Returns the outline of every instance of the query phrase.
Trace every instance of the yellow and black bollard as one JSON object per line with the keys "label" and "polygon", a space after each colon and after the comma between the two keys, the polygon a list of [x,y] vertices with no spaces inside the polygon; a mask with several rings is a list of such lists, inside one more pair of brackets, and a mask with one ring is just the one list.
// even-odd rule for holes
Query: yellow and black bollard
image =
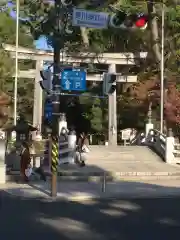
{"label": "yellow and black bollard", "polygon": [[51,193],[52,197],[55,197],[57,194],[57,175],[58,169],[59,153],[59,146],[58,137],[52,136],[52,140],[51,157],[51,164],[52,180],[52,186]]}
{"label": "yellow and black bollard", "polygon": [[52,147],[51,154],[52,158],[51,171],[57,173],[58,162],[59,156],[58,158],[59,153],[59,149],[57,148],[59,148],[58,144],[59,146],[58,141],[58,137],[52,137]]}

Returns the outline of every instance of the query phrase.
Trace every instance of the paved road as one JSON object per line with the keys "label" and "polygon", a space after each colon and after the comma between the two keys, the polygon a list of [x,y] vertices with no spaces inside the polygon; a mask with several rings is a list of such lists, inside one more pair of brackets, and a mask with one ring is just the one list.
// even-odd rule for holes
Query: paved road
{"label": "paved road", "polygon": [[15,197],[1,191],[0,214],[0,239],[7,240],[17,239],[36,240],[42,239],[61,240],[137,240],[175,240],[180,238],[180,198],[139,199],[123,200],[104,200],[100,202],[88,202],[84,203],[61,201],[51,202],[47,200],[33,199],[23,199],[19,197]]}

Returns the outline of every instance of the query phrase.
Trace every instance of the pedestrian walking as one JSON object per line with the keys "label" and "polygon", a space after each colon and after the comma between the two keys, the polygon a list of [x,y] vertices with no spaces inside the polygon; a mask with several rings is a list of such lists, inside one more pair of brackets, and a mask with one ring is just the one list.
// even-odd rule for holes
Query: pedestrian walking
{"label": "pedestrian walking", "polygon": [[22,150],[20,154],[21,158],[20,163],[20,169],[21,175],[24,181],[27,182],[29,181],[29,177],[31,174],[32,168],[30,164],[31,163],[31,159],[30,154],[29,147],[27,142],[23,142],[22,145]]}
{"label": "pedestrian walking", "polygon": [[83,132],[82,132],[79,137],[77,142],[78,150],[81,151],[89,152],[88,145],[89,147],[89,141],[85,133]]}
{"label": "pedestrian walking", "polygon": [[85,166],[86,156],[87,152],[88,154],[90,150],[89,149],[89,142],[88,138],[84,132],[82,133],[81,133],[78,139],[77,144],[77,153],[78,153],[77,157],[77,161],[82,167]]}

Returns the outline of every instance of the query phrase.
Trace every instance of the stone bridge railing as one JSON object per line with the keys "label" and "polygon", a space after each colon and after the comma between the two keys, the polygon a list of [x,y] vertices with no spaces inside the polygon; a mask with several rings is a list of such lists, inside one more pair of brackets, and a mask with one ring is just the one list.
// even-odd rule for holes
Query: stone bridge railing
{"label": "stone bridge railing", "polygon": [[172,131],[169,131],[168,136],[167,136],[164,134],[155,129],[150,129],[145,139],[145,140],[144,144],[148,146],[159,155],[163,158],[166,163],[170,163],[171,164],[175,163],[180,163],[180,144],[176,143],[175,144],[175,139],[172,134]]}

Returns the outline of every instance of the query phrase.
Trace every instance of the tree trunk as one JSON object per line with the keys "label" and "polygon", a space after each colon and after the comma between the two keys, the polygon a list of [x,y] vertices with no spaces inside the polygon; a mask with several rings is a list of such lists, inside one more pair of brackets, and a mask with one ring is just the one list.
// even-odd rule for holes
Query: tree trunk
{"label": "tree trunk", "polygon": [[85,47],[89,47],[89,41],[88,32],[86,28],[85,27],[81,27],[80,29],[81,31],[81,35],[84,46]]}

